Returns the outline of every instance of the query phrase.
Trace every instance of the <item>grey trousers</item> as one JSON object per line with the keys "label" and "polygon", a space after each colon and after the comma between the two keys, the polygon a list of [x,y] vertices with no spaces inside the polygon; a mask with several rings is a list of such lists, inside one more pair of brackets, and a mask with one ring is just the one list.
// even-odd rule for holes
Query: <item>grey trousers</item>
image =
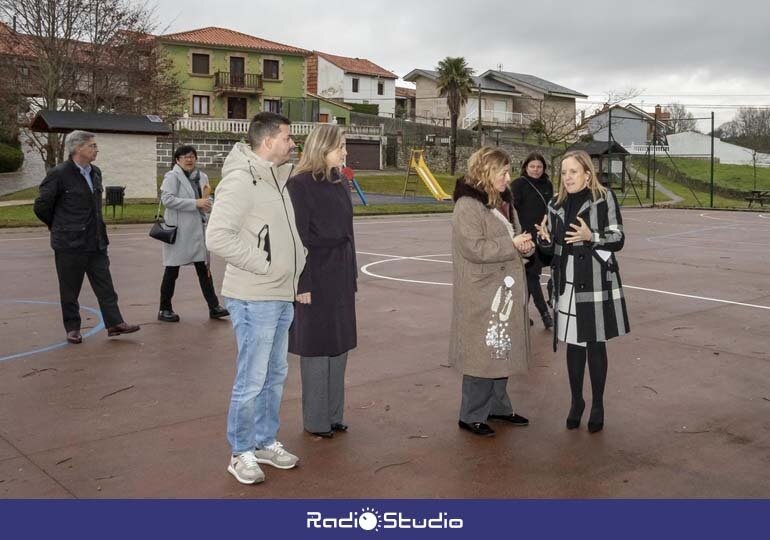
{"label": "grey trousers", "polygon": [[486,422],[489,414],[502,415],[508,415],[514,413],[507,392],[507,386],[508,378],[483,378],[464,375],[462,383],[462,399],[459,419],[465,423]]}
{"label": "grey trousers", "polygon": [[302,387],[302,401],[304,429],[310,432],[317,433],[327,432],[331,430],[331,425],[335,423],[342,423],[344,404],[344,378],[348,352],[336,356],[300,357],[300,363]]}

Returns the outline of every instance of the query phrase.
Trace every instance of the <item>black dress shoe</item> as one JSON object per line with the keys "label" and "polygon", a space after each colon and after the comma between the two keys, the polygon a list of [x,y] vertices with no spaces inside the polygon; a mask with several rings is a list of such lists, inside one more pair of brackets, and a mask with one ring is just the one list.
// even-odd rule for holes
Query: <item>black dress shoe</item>
{"label": "black dress shoe", "polygon": [[568,416],[566,420],[566,427],[570,430],[578,428],[580,425],[582,415],[584,411],[586,401],[582,400],[578,403],[573,402],[570,409]]}
{"label": "black dress shoe", "polygon": [[348,426],[346,424],[340,423],[333,423],[331,426],[331,430],[334,431],[341,432],[345,432],[348,430]]}
{"label": "black dress shoe", "polygon": [[140,330],[140,325],[131,325],[127,323],[123,322],[119,324],[114,326],[107,329],[108,335],[110,337],[136,332]]}
{"label": "black dress shoe", "polygon": [[219,305],[214,308],[210,309],[209,314],[211,319],[218,319],[229,316],[229,311],[221,305]]}
{"label": "black dress shoe", "polygon": [[546,329],[548,330],[554,327],[554,322],[551,316],[548,312],[544,312],[541,317],[545,328]]}
{"label": "black dress shoe", "polygon": [[515,426],[525,426],[529,425],[529,420],[526,418],[517,414],[503,415],[494,415],[490,414],[487,419],[491,419],[498,420],[507,422]]}
{"label": "black dress shoe", "polygon": [[469,431],[475,435],[481,436],[490,437],[495,435],[495,431],[491,427],[485,423],[480,422],[468,423],[462,421],[458,421],[459,427],[468,431]]}
{"label": "black dress shoe", "polygon": [[601,406],[592,406],[591,412],[589,417],[588,426],[588,431],[591,433],[595,433],[601,431],[603,428],[604,418],[604,414],[603,405]]}
{"label": "black dress shoe", "polygon": [[159,321],[168,322],[180,322],[180,317],[176,313],[171,310],[160,310],[157,317]]}
{"label": "black dress shoe", "polygon": [[72,331],[68,331],[66,337],[67,341],[72,344],[78,344],[82,343],[82,336],[79,330],[74,330]]}
{"label": "black dress shoe", "polygon": [[314,436],[325,438],[332,438],[334,434],[334,432],[330,430],[331,431],[323,432],[310,432],[312,431],[304,430],[308,433]]}

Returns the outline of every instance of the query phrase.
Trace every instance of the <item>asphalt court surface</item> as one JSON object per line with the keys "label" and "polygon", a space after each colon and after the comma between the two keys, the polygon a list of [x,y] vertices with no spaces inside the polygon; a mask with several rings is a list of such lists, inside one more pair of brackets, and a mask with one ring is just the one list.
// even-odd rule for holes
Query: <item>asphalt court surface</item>
{"label": "asphalt court surface", "polygon": [[[629,308],[632,334],[610,341],[605,430],[597,435],[563,428],[570,400],[562,347],[554,355],[550,336],[537,321],[531,336],[536,359],[528,375],[510,379],[508,388],[516,411],[530,418],[531,425],[522,429],[496,424],[497,437],[480,440],[456,427],[461,377],[446,365],[451,307],[450,216],[399,216],[356,220],[359,281],[357,300],[359,347],[351,353],[347,370],[345,420],[351,431],[324,441],[302,432],[298,359],[292,356],[284,395],[280,440],[302,459],[297,470],[282,471],[265,467],[267,482],[258,486],[241,486],[225,471],[228,457],[225,420],[234,369],[235,344],[228,321],[210,321],[192,268],[181,270],[173,306],[183,319],[176,325],[155,320],[162,269],[159,243],[147,237],[148,225],[110,227],[112,272],[125,320],[144,325],[139,333],[108,340],[88,283],[81,294],[85,341],[79,346],[64,344],[53,258],[45,229],[5,229],[0,238],[0,497],[149,497],[328,498],[475,497],[486,498],[593,497],[770,497],[770,213],[624,209],[627,238],[619,262]],[[225,265],[215,258],[213,271],[218,290]]]}

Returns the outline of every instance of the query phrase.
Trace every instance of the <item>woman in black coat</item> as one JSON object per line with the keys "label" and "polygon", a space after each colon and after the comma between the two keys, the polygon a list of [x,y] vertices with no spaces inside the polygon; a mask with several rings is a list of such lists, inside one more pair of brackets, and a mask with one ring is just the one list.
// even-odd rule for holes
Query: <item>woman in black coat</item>
{"label": "woman in black coat", "polygon": [[356,347],[355,295],[357,274],[353,226],[353,210],[348,183],[340,175],[339,170],[346,156],[344,135],[339,127],[328,123],[316,127],[307,138],[303,154],[288,188],[294,208],[297,227],[303,244],[308,249],[306,266],[299,280],[294,322],[290,330],[289,351],[301,357],[302,400],[304,429],[313,434],[327,438],[348,429],[343,422],[344,394],[344,380],[348,351]]}
{"label": "woman in black coat", "polygon": [[[513,181],[511,185],[514,206],[518,215],[523,230],[531,234],[534,239],[537,233],[536,228],[546,214],[548,202],[553,198],[553,187],[549,177],[546,173],[546,165],[545,158],[537,152],[532,152],[525,159],[521,167],[520,177]],[[546,329],[552,328],[554,323],[543,295],[541,284],[541,278],[542,268],[550,263],[550,257],[539,252],[530,258],[525,267],[528,291],[539,313]]]}
{"label": "woman in black coat", "polygon": [[537,227],[539,247],[553,256],[551,267],[556,297],[554,343],[555,351],[557,339],[567,343],[567,366],[572,398],[571,406],[565,425],[570,430],[579,427],[585,406],[582,391],[586,359],[588,364],[592,390],[592,404],[588,424],[589,432],[594,433],[603,430],[604,418],[603,396],[607,373],[608,362],[605,341],[626,334],[630,331],[627,311],[615,253],[622,249],[625,239],[619,205],[614,194],[599,184],[590,156],[582,151],[570,151],[563,156],[561,164],[561,183],[558,196],[549,205],[548,214]]}

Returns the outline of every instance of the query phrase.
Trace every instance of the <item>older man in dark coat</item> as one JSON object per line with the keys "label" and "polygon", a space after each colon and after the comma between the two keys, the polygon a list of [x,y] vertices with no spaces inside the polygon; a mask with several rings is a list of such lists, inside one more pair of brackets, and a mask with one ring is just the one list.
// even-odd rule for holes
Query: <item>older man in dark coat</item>
{"label": "older man in dark coat", "polygon": [[141,328],[137,325],[127,324],[123,319],[118,306],[118,298],[112,283],[107,252],[108,238],[101,211],[102,191],[101,171],[91,163],[96,159],[98,151],[94,133],[73,130],[65,139],[65,150],[69,159],[49,171],[39,188],[39,195],[35,201],[34,210],[38,218],[47,225],[51,233],[51,245],[54,250],[64,325],[68,342],[75,344],[82,343],[80,314],[78,300],[84,276],[87,275],[98,301],[109,336],[135,332]]}

